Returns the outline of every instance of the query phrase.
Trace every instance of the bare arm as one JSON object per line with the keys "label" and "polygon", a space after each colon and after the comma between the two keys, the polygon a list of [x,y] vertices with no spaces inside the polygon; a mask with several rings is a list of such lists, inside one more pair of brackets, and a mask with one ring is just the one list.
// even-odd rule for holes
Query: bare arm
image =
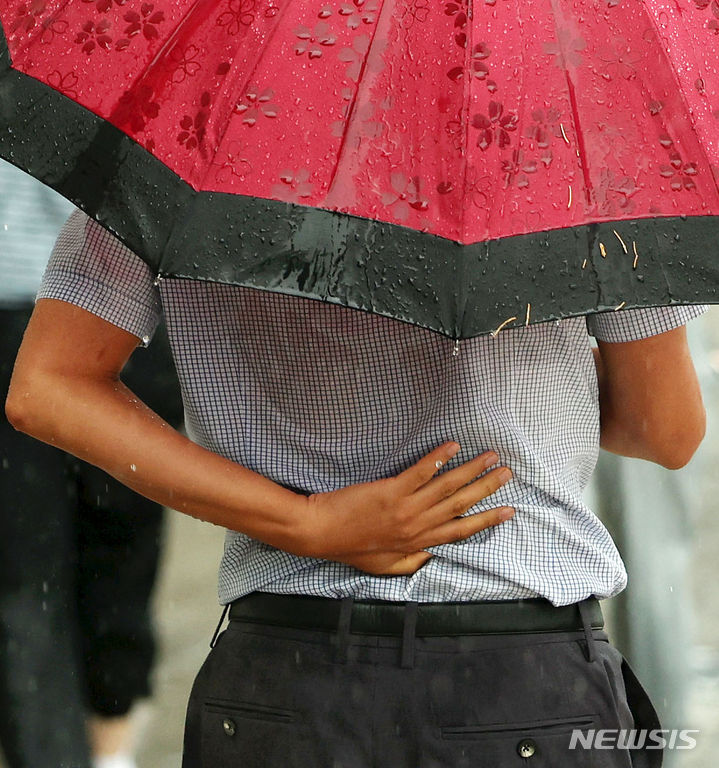
{"label": "bare arm", "polygon": [[48,299],[38,301],[17,359],[6,407],[8,418],[16,428],[95,464],[141,494],[180,511],[243,533],[295,554],[329,558],[349,563],[374,573],[412,573],[431,556],[422,550],[432,545],[463,538],[503,520],[498,510],[459,519],[455,518],[502,485],[498,469],[475,479],[497,459],[484,454],[436,478],[436,462],[446,463],[452,456],[451,444],[445,444],[395,478],[358,485],[306,498],[281,487],[268,479],[191,442],[152,412],[119,379],[119,373],[139,341],[135,336],[69,303]]}
{"label": "bare arm", "polygon": [[682,326],[660,334],[632,342],[614,343],[599,342],[599,348],[594,350],[599,385],[601,421],[601,447],[616,454],[649,460],[671,469],[681,468],[690,460],[704,436],[706,427],[706,416],[698,381],[687,343],[686,328]]}

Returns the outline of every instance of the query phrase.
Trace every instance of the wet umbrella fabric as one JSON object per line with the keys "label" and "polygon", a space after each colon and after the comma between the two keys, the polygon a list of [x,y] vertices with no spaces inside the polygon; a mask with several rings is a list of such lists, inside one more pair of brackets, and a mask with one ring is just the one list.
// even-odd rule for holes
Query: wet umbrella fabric
{"label": "wet umbrella fabric", "polygon": [[520,324],[615,307],[714,301],[719,285],[719,6],[718,0],[538,0],[522,4],[504,0],[176,0],[152,3],[129,0],[6,0],[0,9],[0,154],[55,188],[114,232],[158,273],[258,287],[373,311],[461,338]]}

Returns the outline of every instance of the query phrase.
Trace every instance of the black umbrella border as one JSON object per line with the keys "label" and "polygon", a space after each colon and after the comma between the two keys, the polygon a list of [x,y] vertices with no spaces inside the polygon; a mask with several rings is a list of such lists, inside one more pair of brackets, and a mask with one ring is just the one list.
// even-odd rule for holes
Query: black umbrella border
{"label": "black umbrella border", "polygon": [[98,221],[145,261],[156,275],[232,284],[334,303],[407,322],[459,340],[508,328],[600,311],[677,304],[716,303],[719,289],[719,216],[682,216],[595,223],[464,245],[402,226],[323,209],[234,194],[198,192],[123,132],[46,84],[13,69],[4,32],[0,28],[0,156],[42,181]]}

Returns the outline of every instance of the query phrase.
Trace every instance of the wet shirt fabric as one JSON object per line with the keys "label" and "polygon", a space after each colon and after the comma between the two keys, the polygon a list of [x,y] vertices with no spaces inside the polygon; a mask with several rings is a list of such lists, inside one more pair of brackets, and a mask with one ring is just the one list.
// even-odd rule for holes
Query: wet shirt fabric
{"label": "wet shirt fabric", "polygon": [[72,213],[57,240],[38,298],[55,298],[76,304],[148,342],[162,313],[165,318],[183,392],[188,430],[194,442],[284,485],[315,493],[397,474],[442,442],[455,439],[463,448],[445,470],[491,448],[515,475],[509,483],[471,510],[475,513],[504,504],[517,508],[514,518],[460,542],[429,548],[435,556],[411,576],[377,577],[336,562],[292,555],[236,532],[228,531],[219,576],[219,599],[224,604],[252,591],[421,602],[509,599],[541,596],[558,605],[617,594],[626,584],[626,570],[607,530],[581,499],[597,458],[600,434],[598,388],[589,335],[612,343],[640,339],[682,325],[707,310],[705,305],[610,312],[502,330],[496,337],[482,336],[459,343],[408,324],[335,305],[234,286],[179,279],[155,279],[144,262],[82,212]]}

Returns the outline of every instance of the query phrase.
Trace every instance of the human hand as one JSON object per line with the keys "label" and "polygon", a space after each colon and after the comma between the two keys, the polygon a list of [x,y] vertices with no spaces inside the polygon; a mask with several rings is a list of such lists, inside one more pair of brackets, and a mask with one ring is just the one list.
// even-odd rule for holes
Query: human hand
{"label": "human hand", "polygon": [[460,450],[456,443],[447,443],[435,449],[406,470],[393,477],[349,486],[330,492],[307,496],[305,512],[305,551],[300,554],[347,563],[363,571],[377,575],[408,575],[414,573],[434,555],[423,550],[428,547],[462,540],[510,518],[515,513],[511,507],[501,507],[460,518],[470,507],[495,492],[513,476],[507,467],[499,467],[479,477],[479,475],[498,461],[496,454],[488,451],[437,477],[438,470]]}

